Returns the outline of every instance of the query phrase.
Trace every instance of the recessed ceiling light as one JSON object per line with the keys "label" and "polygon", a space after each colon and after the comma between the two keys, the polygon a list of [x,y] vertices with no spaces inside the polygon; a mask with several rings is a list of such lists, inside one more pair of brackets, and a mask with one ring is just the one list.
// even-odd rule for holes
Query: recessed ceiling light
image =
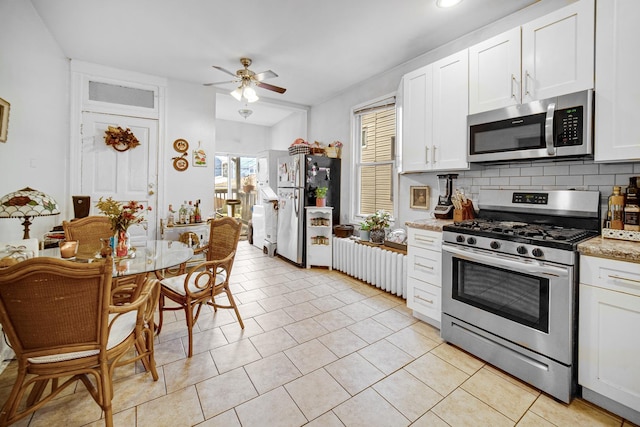
{"label": "recessed ceiling light", "polygon": [[441,8],[447,8],[452,7],[456,5],[462,1],[463,0],[436,0],[436,5]]}

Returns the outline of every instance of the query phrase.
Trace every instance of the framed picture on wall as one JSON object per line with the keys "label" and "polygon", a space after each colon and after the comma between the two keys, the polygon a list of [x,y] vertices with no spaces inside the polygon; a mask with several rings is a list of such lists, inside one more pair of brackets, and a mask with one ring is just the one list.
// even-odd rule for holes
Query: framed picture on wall
{"label": "framed picture on wall", "polygon": [[197,167],[206,167],[207,165],[207,155],[204,149],[199,148],[195,150],[193,150],[193,165]]}
{"label": "framed picture on wall", "polygon": [[0,142],[6,142],[7,140],[8,129],[9,113],[10,106],[9,102],[5,101],[4,99],[0,98]]}
{"label": "framed picture on wall", "polygon": [[410,208],[417,209],[429,209],[430,190],[430,186],[410,186]]}

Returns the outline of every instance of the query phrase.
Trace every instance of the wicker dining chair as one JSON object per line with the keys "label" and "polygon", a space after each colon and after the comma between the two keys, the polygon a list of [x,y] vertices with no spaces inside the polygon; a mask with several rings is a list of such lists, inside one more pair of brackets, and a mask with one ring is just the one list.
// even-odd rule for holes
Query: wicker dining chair
{"label": "wicker dining chair", "polygon": [[154,358],[153,335],[153,316],[159,293],[158,279],[147,278],[130,304],[117,306],[111,304],[112,259],[97,260],[91,263],[80,263],[53,258],[40,257],[26,260],[0,271],[0,318],[9,344],[15,352],[18,366],[16,379],[10,394],[0,413],[0,426],[9,425],[31,414],[59,395],[62,390],[80,380],[104,412],[105,426],[113,426],[112,407],[113,388],[112,379],[116,367],[139,360],[151,374],[154,381],[158,379]]}
{"label": "wicker dining chair", "polygon": [[[165,311],[178,310],[184,310],[188,329],[188,358],[193,355],[193,327],[197,321],[203,305],[211,305],[216,313],[218,308],[230,309],[234,310],[241,328],[244,329],[244,324],[229,286],[229,280],[243,223],[229,216],[211,221],[209,242],[207,246],[194,250],[194,254],[204,254],[206,260],[188,269],[185,263],[181,265],[179,275],[171,277],[162,278],[160,294],[158,334],[161,330]],[[228,304],[220,304],[216,302],[216,296],[224,293],[228,300]],[[166,298],[176,303],[178,306],[168,306],[164,303]]]}
{"label": "wicker dining chair", "polygon": [[85,254],[94,254],[100,251],[101,245],[101,238],[109,238],[113,236],[114,232],[111,226],[111,222],[107,216],[97,216],[90,216],[72,221],[63,221],[63,228],[66,240],[76,240],[79,242],[78,253]]}

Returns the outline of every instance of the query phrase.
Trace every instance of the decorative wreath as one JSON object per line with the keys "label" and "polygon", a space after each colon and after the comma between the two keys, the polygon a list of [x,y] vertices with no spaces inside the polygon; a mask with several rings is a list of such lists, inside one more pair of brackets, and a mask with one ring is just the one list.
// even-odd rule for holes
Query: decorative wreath
{"label": "decorative wreath", "polygon": [[105,133],[105,142],[108,146],[112,146],[116,150],[120,152],[128,151],[128,149],[137,147],[140,143],[138,140],[128,127],[126,130],[118,127],[109,126]]}

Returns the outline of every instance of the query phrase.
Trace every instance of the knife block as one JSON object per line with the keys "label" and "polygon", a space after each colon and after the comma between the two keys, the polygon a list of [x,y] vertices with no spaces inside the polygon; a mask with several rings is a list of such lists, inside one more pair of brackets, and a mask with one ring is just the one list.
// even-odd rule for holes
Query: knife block
{"label": "knife block", "polygon": [[470,199],[465,202],[462,202],[462,209],[454,209],[453,214],[453,218],[454,222],[460,222],[466,220],[475,219],[475,213],[473,205]]}

